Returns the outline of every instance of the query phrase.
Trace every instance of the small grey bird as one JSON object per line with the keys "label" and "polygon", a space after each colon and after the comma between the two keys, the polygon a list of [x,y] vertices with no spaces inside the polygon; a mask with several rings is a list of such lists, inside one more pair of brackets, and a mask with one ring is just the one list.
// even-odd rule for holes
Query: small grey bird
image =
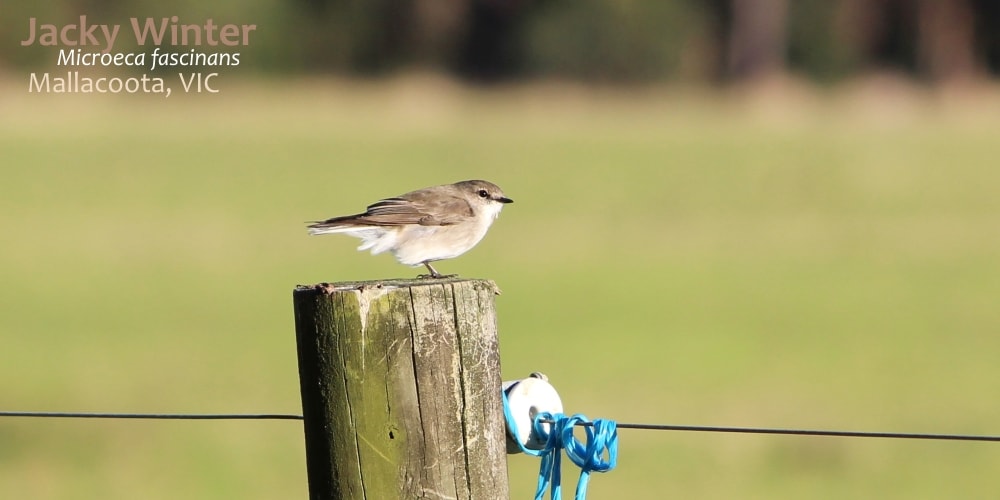
{"label": "small grey bird", "polygon": [[379,201],[369,206],[364,213],[327,219],[309,224],[308,230],[311,235],[342,233],[363,239],[358,251],[371,250],[372,255],[390,251],[400,263],[411,266],[425,265],[433,278],[451,277],[441,275],[432,267],[431,262],[454,258],[465,253],[480,242],[493,222],[499,215],[504,204],[513,202],[495,184],[482,180],[468,180],[450,184],[429,187]]}

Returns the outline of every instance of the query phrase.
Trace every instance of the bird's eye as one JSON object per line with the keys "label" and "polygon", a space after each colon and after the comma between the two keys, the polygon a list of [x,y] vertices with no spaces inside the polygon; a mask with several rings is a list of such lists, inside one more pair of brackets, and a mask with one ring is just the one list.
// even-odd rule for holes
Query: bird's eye
{"label": "bird's eye", "polygon": [[480,190],[479,189],[478,194],[481,198],[488,198],[489,196],[489,195],[488,191],[484,190]]}

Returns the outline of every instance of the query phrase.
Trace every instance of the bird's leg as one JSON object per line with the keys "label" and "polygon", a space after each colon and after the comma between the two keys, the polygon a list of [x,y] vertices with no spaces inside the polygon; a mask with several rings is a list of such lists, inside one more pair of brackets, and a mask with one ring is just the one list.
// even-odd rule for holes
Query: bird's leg
{"label": "bird's leg", "polygon": [[424,274],[418,275],[418,279],[435,278],[440,278],[441,276],[431,265],[429,261],[422,262],[428,270],[429,270],[430,274]]}
{"label": "bird's leg", "polygon": [[442,275],[439,273],[431,266],[430,261],[425,261],[423,263],[431,273],[428,275],[419,275],[418,278],[432,278],[437,279],[457,277],[457,274],[446,275]]}
{"label": "bird's leg", "polygon": [[433,278],[440,278],[441,276],[433,267],[428,260],[424,264],[430,272],[430,276]]}

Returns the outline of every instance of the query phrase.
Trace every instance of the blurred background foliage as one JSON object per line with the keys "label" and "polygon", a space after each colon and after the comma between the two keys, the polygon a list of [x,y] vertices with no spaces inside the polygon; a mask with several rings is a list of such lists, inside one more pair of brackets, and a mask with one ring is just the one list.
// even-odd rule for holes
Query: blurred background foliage
{"label": "blurred background foliage", "polygon": [[[218,23],[255,23],[260,25],[245,53],[244,67],[253,72],[381,75],[418,66],[479,81],[499,81],[528,76],[568,78],[604,82],[644,82],[668,79],[691,81],[740,81],[787,70],[818,81],[831,81],[875,68],[885,68],[931,82],[995,75],[1000,69],[1000,5],[986,0],[669,0],[375,0],[367,2],[343,0],[252,0],[240,2],[185,2],[166,4],[144,0],[81,0],[38,4],[6,1],[0,25],[0,67],[37,67],[55,64],[51,50],[23,49],[17,42],[25,37],[27,17],[58,25],[75,22],[81,13],[91,15],[91,22],[125,22],[129,16],[179,16],[181,23],[199,23],[210,16]],[[132,50],[125,35],[115,50]]]}

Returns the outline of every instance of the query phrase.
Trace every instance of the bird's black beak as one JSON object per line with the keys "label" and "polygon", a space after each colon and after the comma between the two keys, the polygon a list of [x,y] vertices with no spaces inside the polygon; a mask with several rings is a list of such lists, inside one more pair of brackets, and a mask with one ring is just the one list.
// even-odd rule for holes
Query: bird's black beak
{"label": "bird's black beak", "polygon": [[505,197],[501,197],[495,200],[505,204],[513,203],[513,200],[509,198]]}

